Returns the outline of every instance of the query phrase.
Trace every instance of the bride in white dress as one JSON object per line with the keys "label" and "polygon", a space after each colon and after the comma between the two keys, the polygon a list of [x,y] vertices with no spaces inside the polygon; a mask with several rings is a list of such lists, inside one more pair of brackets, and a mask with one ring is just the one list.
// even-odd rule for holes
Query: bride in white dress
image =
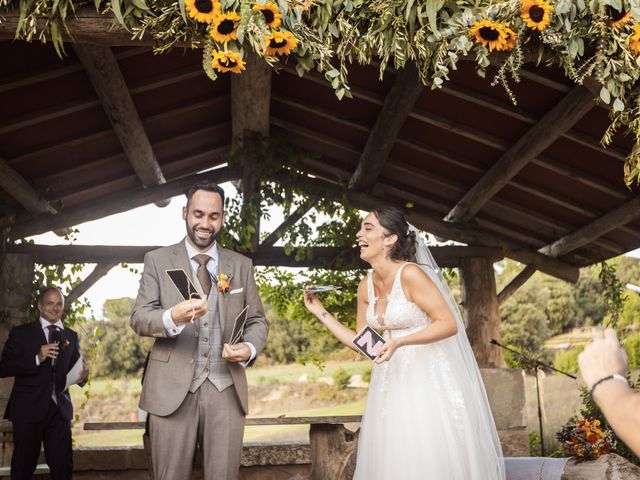
{"label": "bride in white dress", "polygon": [[[467,338],[461,316],[449,289],[424,242],[407,222],[400,210],[393,208],[380,208],[365,216],[357,236],[361,258],[373,267],[358,286],[357,327],[358,332],[367,324],[384,333],[386,343],[379,351],[375,362],[359,439],[355,480],[504,480],[505,472],[500,444],[480,374]],[[356,333],[342,324],[329,313],[313,293],[305,292],[304,299],[307,307],[344,345],[354,348],[351,342]]]}

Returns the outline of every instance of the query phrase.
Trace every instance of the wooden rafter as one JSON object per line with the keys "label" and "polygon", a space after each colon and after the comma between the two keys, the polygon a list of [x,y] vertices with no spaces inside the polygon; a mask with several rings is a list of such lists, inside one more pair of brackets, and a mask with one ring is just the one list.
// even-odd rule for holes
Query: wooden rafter
{"label": "wooden rafter", "polygon": [[57,215],[22,222],[14,225],[9,233],[9,238],[18,239],[46,232],[55,229],[72,226],[149,204],[165,198],[169,198],[184,193],[188,187],[197,182],[205,180],[209,180],[221,183],[240,178],[241,174],[239,170],[225,167],[219,169],[174,180],[161,185],[125,192],[121,192],[73,207],[67,208]]}
{"label": "wooden rafter", "polygon": [[[551,244],[543,248],[539,251],[554,258],[564,255],[592,242],[596,239],[615,229],[632,221],[640,216],[640,195],[626,202],[595,220],[584,226],[560,238]],[[537,269],[529,264],[501,291],[498,298],[500,304],[504,303],[508,298],[534,274]]]}
{"label": "wooden rafter", "polygon": [[[64,104],[29,113],[21,117],[15,118],[10,121],[0,124],[0,135],[9,133],[67,115],[89,109],[95,106],[100,105],[100,101],[94,98],[85,98]],[[193,78],[202,74],[201,66],[192,66],[170,74],[164,74],[146,81],[129,89],[131,96],[163,87]],[[118,59],[119,55],[113,55]]]}
{"label": "wooden rafter", "polygon": [[[333,149],[338,149],[342,158],[357,158],[359,154],[356,148],[345,142],[321,135],[292,123],[283,121],[276,117],[272,117],[272,124],[284,129],[291,134],[298,134],[313,141],[325,143]],[[560,205],[591,217],[598,215],[599,213],[551,193],[545,191],[537,186],[529,185],[523,181],[512,181],[511,185],[515,188]],[[397,143],[429,155],[457,167],[467,169],[479,173],[483,171],[479,168],[456,159],[450,154],[419,145],[414,141],[410,142],[405,140],[399,139]],[[344,181],[349,176],[348,172],[341,170],[335,166],[329,166],[330,162],[321,162],[320,167],[315,173],[322,172],[331,172],[335,178]],[[610,242],[603,241],[597,243],[609,250],[616,247]],[[518,236],[519,232],[513,229],[509,229],[509,236]],[[380,180],[380,186],[388,190],[388,182]],[[506,225],[492,225],[492,227],[505,229]],[[305,159],[305,163],[313,163],[313,159]],[[426,200],[422,194],[420,199],[422,204]],[[442,215],[449,211],[448,206]],[[507,203],[501,202],[503,208]],[[541,242],[540,247],[546,244]],[[527,214],[526,208],[523,214]]]}
{"label": "wooden rafter", "polygon": [[112,263],[98,263],[93,270],[88,276],[72,289],[66,297],[65,310],[69,309],[71,304],[87,292],[93,285],[107,274],[111,269],[118,264],[114,262]]}
{"label": "wooden rafter", "polygon": [[[502,114],[508,117],[532,125],[538,122],[536,116],[520,108],[500,101],[484,94],[466,89],[451,82],[447,82],[442,88],[443,92],[455,97],[459,98],[465,101]],[[580,132],[568,130],[564,132],[561,136],[566,139],[584,146],[622,162],[626,160],[627,154],[612,145],[605,148],[602,146],[598,139]]]}
{"label": "wooden rafter", "polygon": [[424,86],[421,82],[416,67],[412,64],[407,64],[403,70],[399,72],[390,91],[387,95],[381,110],[370,133],[356,169],[349,183],[349,189],[356,191],[370,191],[386,162],[402,127],[420,95],[424,90]]}
{"label": "wooden rafter", "polygon": [[[99,98],[105,112],[118,138],[129,161],[136,174],[144,186],[148,187],[165,183],[165,179],[160,166],[156,158],[126,83],[123,77],[114,54],[109,47],[85,44],[76,44],[75,50]],[[155,204],[159,206],[167,206],[170,199],[160,199]]]}
{"label": "wooden rafter", "polygon": [[557,240],[552,244],[542,249],[542,253],[556,257],[575,250],[587,244],[613,230],[632,221],[640,216],[640,194],[588,224]]}
{"label": "wooden rafter", "polygon": [[444,220],[454,223],[463,223],[469,221],[482,207],[489,200],[507,184],[532,160],[552,144],[562,133],[567,131],[591,109],[594,105],[592,93],[581,86],[577,86],[554,107],[548,112],[524,135],[509,149],[500,158],[464,196],[448,214]]}
{"label": "wooden rafter", "polygon": [[17,201],[30,213],[35,216],[45,214],[54,215],[58,213],[57,209],[52,206],[47,200],[37,193],[33,187],[24,179],[24,177],[8,164],[4,159],[0,158],[0,186],[12,197]]}
{"label": "wooden rafter", "polygon": [[260,247],[271,247],[281,238],[288,229],[296,223],[310,210],[314,203],[313,197],[306,200],[293,212],[275,229],[264,239],[260,245]]}
{"label": "wooden rafter", "polygon": [[[409,115],[410,117],[438,128],[453,132],[464,137],[503,152],[510,148],[510,144],[506,141],[468,126],[460,124],[433,113],[415,108]],[[562,164],[540,155],[530,163],[556,173],[567,176],[584,185],[601,191],[616,198],[622,199],[627,196],[617,188],[598,178],[578,169]],[[350,90],[353,97],[377,105],[382,105],[384,101],[383,96],[353,85]],[[396,142],[427,153],[433,151],[432,147],[421,147],[415,140],[411,140],[399,138]],[[333,116],[325,113],[326,118],[349,127],[358,129],[367,128],[357,123]],[[323,77],[315,72],[309,72],[305,75],[305,79],[328,88],[326,81]],[[483,172],[478,167],[455,160],[464,168],[473,170],[477,173]],[[311,107],[298,104],[298,107],[313,111]],[[315,115],[323,115],[322,110],[315,110]],[[519,183],[512,181],[511,185],[517,188]],[[288,73],[295,74],[295,70],[286,69]],[[288,105],[296,105],[293,101],[289,100]]]}
{"label": "wooden rafter", "polygon": [[[146,253],[160,247],[156,246],[121,246],[99,245],[46,245],[26,244],[7,245],[7,253],[29,254],[37,262],[44,265],[52,265],[86,263],[98,263],[96,269],[83,283],[93,278],[92,284],[109,271],[111,267],[121,262],[130,263],[142,263]],[[257,251],[246,254],[254,260],[255,265],[263,266],[322,267],[329,265],[337,265],[336,259],[342,260],[340,268],[362,268],[366,265],[359,259],[359,251],[354,249],[346,253],[343,247],[311,247],[312,257],[299,260],[295,260],[295,255],[287,255],[282,247],[269,247],[261,246]],[[439,265],[449,267],[457,267],[461,258],[482,257],[497,261],[504,257],[500,248],[481,247],[443,246],[431,248],[431,251]],[[76,298],[84,294],[90,285],[88,284]]]}
{"label": "wooden rafter", "polygon": [[[524,263],[537,265],[540,270],[553,276],[572,282],[577,281],[579,274],[578,268],[560,259],[555,259],[538,252],[527,245],[502,235],[477,227],[466,225],[452,224],[441,219],[438,215],[424,211],[418,212],[412,209],[405,212],[409,221],[418,227],[430,232],[437,236],[472,245],[478,245],[502,248],[506,256]],[[395,201],[362,192],[347,192],[347,199],[352,207],[368,211],[383,205],[394,205],[404,209],[405,202]],[[342,198],[345,193],[341,187],[335,184],[317,179],[309,178],[299,178],[298,183],[305,184],[311,193],[321,197]],[[272,180],[279,181],[280,177],[276,175]]]}

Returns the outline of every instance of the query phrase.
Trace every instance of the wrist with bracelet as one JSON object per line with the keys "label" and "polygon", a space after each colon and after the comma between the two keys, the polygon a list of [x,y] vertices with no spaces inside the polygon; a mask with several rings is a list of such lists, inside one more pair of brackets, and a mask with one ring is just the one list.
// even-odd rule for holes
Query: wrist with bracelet
{"label": "wrist with bracelet", "polygon": [[604,377],[595,382],[591,387],[590,391],[590,395],[593,399],[594,390],[600,385],[608,381],[612,380],[616,380],[623,383],[629,388],[629,383],[625,377],[621,375],[616,373],[617,374],[612,374]]}

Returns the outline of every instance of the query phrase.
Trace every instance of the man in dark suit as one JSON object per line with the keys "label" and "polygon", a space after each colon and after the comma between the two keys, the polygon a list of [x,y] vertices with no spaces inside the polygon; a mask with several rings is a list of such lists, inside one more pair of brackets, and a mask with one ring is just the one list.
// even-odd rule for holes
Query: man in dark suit
{"label": "man in dark suit", "polygon": [[[0,360],[0,377],[16,377],[4,417],[13,423],[14,450],[11,463],[11,480],[30,480],[36,467],[42,443],[44,443],[45,456],[53,480],[71,479],[72,475],[71,421],[73,417],[73,408],[67,386],[67,375],[80,357],[77,332],[63,326],[61,319],[64,312],[64,297],[59,288],[47,286],[38,297],[39,320],[15,327],[11,330]],[[90,372],[85,367],[79,376],[78,383],[84,384]]]}

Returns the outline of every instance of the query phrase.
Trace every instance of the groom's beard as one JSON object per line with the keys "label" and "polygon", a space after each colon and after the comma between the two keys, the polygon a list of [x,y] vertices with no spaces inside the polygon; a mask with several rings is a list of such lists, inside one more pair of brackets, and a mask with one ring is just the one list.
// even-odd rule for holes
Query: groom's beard
{"label": "groom's beard", "polygon": [[219,232],[217,232],[213,229],[211,229],[212,234],[206,239],[202,239],[197,237],[195,231],[195,227],[190,227],[187,221],[185,221],[186,228],[188,237],[192,242],[195,245],[199,248],[206,249],[212,245],[216,240]]}

